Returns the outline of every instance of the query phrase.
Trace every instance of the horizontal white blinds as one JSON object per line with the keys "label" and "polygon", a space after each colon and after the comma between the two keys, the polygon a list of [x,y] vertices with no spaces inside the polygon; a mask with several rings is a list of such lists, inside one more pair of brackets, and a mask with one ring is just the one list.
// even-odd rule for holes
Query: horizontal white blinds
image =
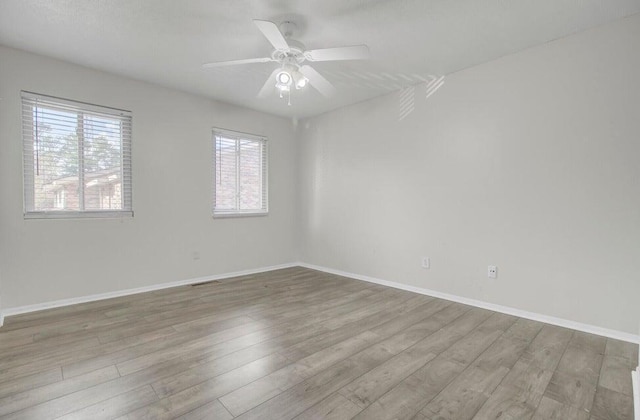
{"label": "horizontal white blinds", "polygon": [[24,149],[25,216],[54,217],[119,214],[132,214],[131,143],[132,118],[130,112],[30,93],[22,92],[23,143]]}
{"label": "horizontal white blinds", "polygon": [[267,213],[268,209],[267,182],[267,140],[263,137],[216,129],[213,134],[214,144],[214,198],[213,209],[214,215],[234,215]]}

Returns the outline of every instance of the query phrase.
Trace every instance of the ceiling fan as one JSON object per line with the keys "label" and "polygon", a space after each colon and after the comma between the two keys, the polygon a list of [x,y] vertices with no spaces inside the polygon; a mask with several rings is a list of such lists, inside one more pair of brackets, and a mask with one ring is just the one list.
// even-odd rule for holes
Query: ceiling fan
{"label": "ceiling fan", "polygon": [[285,94],[289,94],[289,105],[291,89],[302,89],[308,84],[312,86],[327,98],[335,93],[335,88],[328,80],[309,65],[303,63],[307,62],[369,59],[370,55],[368,46],[363,45],[307,50],[303,44],[291,38],[296,27],[295,23],[288,21],[282,23],[279,28],[274,22],[263,20],[253,20],[254,23],[272,45],[274,49],[269,57],[255,58],[216,62],[203,64],[203,68],[211,68],[243,64],[275,62],[279,64],[278,68],[271,74],[258,94],[259,97],[264,97],[270,93],[275,85],[282,99]]}

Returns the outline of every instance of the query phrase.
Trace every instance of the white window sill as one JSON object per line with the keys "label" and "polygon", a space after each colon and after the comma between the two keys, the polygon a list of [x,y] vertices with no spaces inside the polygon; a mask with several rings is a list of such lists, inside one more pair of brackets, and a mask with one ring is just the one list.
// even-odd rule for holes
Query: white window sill
{"label": "white window sill", "polygon": [[121,218],[133,218],[133,211],[86,211],[82,212],[72,211],[49,211],[45,212],[29,212],[24,214],[24,220],[35,219],[88,219]]}
{"label": "white window sill", "polygon": [[268,215],[268,211],[261,211],[257,212],[240,212],[218,213],[214,213],[213,216],[214,219],[223,218],[232,218],[255,217],[266,216]]}

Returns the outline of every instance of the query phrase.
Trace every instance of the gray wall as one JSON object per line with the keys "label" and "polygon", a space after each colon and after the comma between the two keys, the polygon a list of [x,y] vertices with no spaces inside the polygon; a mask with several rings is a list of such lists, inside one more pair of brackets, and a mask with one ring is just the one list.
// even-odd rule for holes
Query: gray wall
{"label": "gray wall", "polygon": [[[399,122],[399,96],[392,95],[352,106],[300,123],[300,230],[304,242],[301,259],[305,262],[631,333],[637,335],[640,310],[636,297],[640,295],[640,184],[640,15],[512,55],[448,76],[443,87],[426,101],[423,89],[416,92],[415,111]],[[498,265],[498,279],[487,279],[487,265]],[[431,270],[420,269],[420,256],[431,257]]]}
{"label": "gray wall", "polygon": [[[288,120],[216,102],[145,83],[119,77],[39,56],[0,47],[0,198],[0,264],[2,275],[1,297],[3,309],[204,276],[274,265],[295,261],[294,214],[294,135]],[[134,218],[118,220],[23,220],[21,120],[20,89],[129,110],[133,112],[133,156]],[[232,219],[212,219],[212,155],[211,130],[215,126],[269,136],[270,175],[269,179],[270,213],[267,217]],[[200,260],[193,260],[193,251],[200,254]]]}

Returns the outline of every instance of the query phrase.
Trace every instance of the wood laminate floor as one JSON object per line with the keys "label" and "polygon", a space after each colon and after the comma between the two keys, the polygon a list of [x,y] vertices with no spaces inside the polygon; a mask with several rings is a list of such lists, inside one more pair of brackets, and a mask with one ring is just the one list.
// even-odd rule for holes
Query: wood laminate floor
{"label": "wood laminate floor", "polygon": [[0,419],[172,419],[478,419],[536,419],[581,420],[632,419],[631,370],[636,366],[638,346],[434,298],[301,268],[292,268],[238,278],[170,289],[10,317],[0,331]]}

